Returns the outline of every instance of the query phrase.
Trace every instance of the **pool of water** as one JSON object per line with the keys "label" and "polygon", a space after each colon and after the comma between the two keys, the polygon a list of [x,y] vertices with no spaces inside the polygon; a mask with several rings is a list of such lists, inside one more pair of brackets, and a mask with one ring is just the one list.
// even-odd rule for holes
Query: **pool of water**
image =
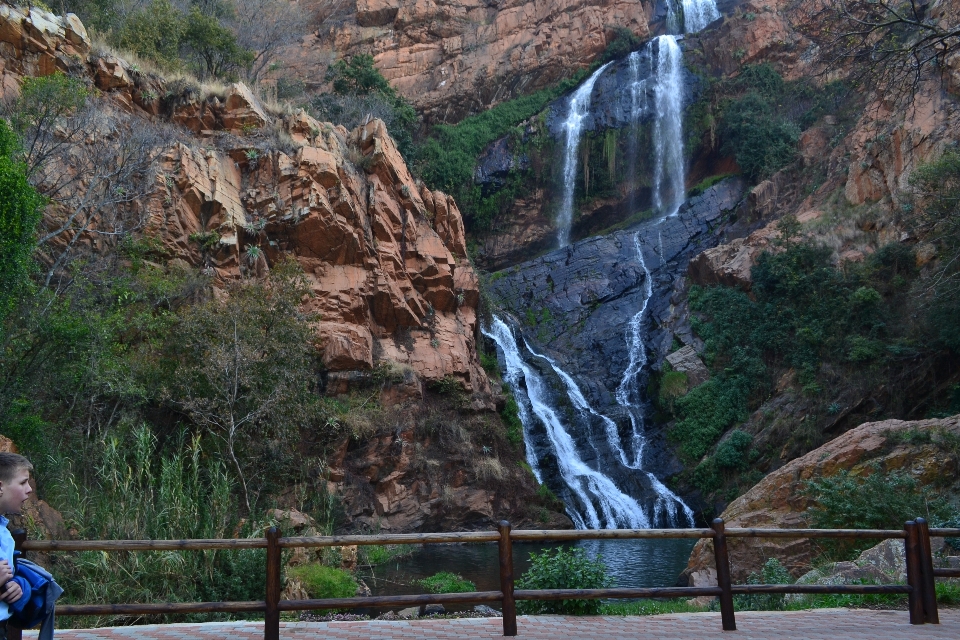
{"label": "pool of water", "polygon": [[[659,587],[674,586],[679,575],[685,569],[694,540],[585,540],[569,545],[558,543],[514,543],[514,574],[517,579],[530,567],[530,554],[562,546],[578,546],[584,548],[592,559],[600,556],[619,587]],[[406,595],[426,592],[415,581],[443,571],[449,571],[475,583],[478,591],[499,591],[498,546],[494,543],[476,544],[424,545],[411,554],[359,573],[374,595]],[[447,610],[469,609],[472,605],[448,605]]]}

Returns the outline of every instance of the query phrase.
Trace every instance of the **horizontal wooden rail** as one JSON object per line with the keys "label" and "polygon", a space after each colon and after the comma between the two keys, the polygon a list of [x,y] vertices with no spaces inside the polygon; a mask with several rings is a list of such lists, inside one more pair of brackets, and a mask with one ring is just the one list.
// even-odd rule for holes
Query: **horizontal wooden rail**
{"label": "horizontal wooden rail", "polygon": [[904,530],[813,529],[771,529],[737,528],[725,528],[726,537],[759,537],[782,538],[852,538],[875,539],[902,539],[906,537]]}
{"label": "horizontal wooden rail", "polygon": [[283,548],[307,548],[360,545],[398,545],[421,544],[450,543],[467,543],[494,542],[500,540],[500,534],[496,531],[490,532],[464,532],[446,533],[359,535],[302,537],[288,537],[280,538],[279,545]]}
{"label": "horizontal wooden rail", "polygon": [[[61,616],[94,615],[132,615],[265,612],[265,640],[279,638],[279,611],[350,609],[374,607],[407,607],[434,604],[502,602],[505,636],[517,635],[514,600],[612,599],[617,598],[680,598],[720,596],[724,630],[735,630],[733,594],[909,594],[912,624],[937,621],[932,577],[960,577],[960,569],[932,569],[928,537],[960,537],[960,529],[928,529],[922,518],[907,523],[904,530],[724,528],[722,520],[715,520],[711,529],[547,530],[511,530],[508,522],[501,522],[498,530],[477,532],[281,537],[273,527],[266,538],[181,540],[26,540],[22,531],[16,548],[28,551],[202,551],[220,549],[267,549],[268,586],[265,601],[180,603],[63,605],[56,608]],[[464,593],[291,600],[280,600],[280,548],[315,548],[357,545],[406,545],[499,542],[501,590]],[[539,542],[599,539],[612,540],[656,539],[697,539],[710,538],[717,549],[718,587],[699,587],[515,590],[510,542]],[[728,575],[720,581],[720,571],[728,572],[727,538],[800,538],[906,539],[909,585],[731,585]]]}
{"label": "horizontal wooden rail", "polygon": [[179,540],[28,540],[23,543],[22,549],[26,551],[140,551],[185,550],[195,551],[202,550],[267,548],[267,542],[265,538],[248,538],[244,539],[201,539]]}
{"label": "horizontal wooden rail", "polygon": [[552,541],[598,539],[671,539],[708,538],[713,536],[713,529],[602,529],[600,530],[516,530],[511,532],[510,536],[513,541]]}
{"label": "horizontal wooden rail", "polygon": [[810,585],[796,584],[748,585],[732,585],[731,590],[734,594],[863,594],[910,594],[914,589],[908,585]]}
{"label": "horizontal wooden rail", "polygon": [[331,609],[347,609],[394,606],[410,607],[419,605],[485,602],[499,602],[504,595],[499,591],[478,592],[442,594],[422,594],[410,595],[320,599],[302,600],[281,600],[278,604],[278,610],[283,611],[316,610]]}
{"label": "horizontal wooden rail", "polygon": [[186,613],[253,612],[262,612],[266,610],[266,601],[235,601],[230,602],[171,603],[133,604],[107,604],[57,605],[55,613],[59,616],[106,615],[133,615]]}
{"label": "horizontal wooden rail", "polygon": [[538,590],[514,590],[514,597],[518,600],[553,600],[576,599],[627,598],[665,598],[711,596],[720,596],[722,591],[720,587],[667,587],[663,588],[618,588],[596,589],[560,589]]}

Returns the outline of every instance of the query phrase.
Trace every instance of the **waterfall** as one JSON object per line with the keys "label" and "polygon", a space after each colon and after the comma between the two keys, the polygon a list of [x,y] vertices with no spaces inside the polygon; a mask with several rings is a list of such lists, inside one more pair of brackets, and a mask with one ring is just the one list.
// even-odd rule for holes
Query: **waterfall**
{"label": "waterfall", "polygon": [[[590,469],[583,460],[572,437],[564,425],[558,412],[550,405],[548,385],[523,358],[510,326],[494,315],[491,325],[482,329],[483,333],[497,344],[503,354],[506,366],[505,380],[520,404],[527,406],[530,412],[521,413],[528,458],[533,466],[536,457],[532,445],[528,440],[532,416],[536,417],[544,427],[555,454],[562,480],[576,499],[576,505],[568,504],[568,512],[577,527],[581,529],[618,528],[650,528],[650,520],[637,500],[622,492],[610,477],[597,470]],[[557,371],[558,367],[547,358],[533,351],[525,342],[524,347],[531,357],[544,359]]]}
{"label": "waterfall", "polygon": [[721,17],[720,13],[714,0],[683,0],[683,9],[684,27],[683,31],[686,33],[695,33],[700,31],[705,28],[708,24]]}
{"label": "waterfall", "polygon": [[601,74],[611,63],[607,63],[594,72],[577,90],[570,98],[567,118],[563,125],[566,136],[563,169],[563,196],[557,221],[559,246],[563,247],[569,244],[570,227],[572,222],[577,169],[577,158],[582,129],[583,121],[589,114],[593,87],[597,79]]}
{"label": "waterfall", "polygon": [[654,108],[653,143],[654,149],[653,208],[664,217],[675,216],[685,198],[685,170],[683,152],[683,72],[682,53],[675,36],[659,36],[651,45],[656,47],[656,83],[654,89]]}

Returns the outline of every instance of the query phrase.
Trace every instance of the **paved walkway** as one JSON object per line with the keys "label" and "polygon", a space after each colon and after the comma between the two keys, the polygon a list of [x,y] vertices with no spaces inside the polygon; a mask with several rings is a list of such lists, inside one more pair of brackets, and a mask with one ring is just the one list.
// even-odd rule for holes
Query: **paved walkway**
{"label": "paved walkway", "polygon": [[[598,617],[522,616],[518,618],[518,639],[539,640],[557,638],[584,640],[689,640],[701,638],[735,638],[746,640],[889,640],[925,639],[952,640],[960,639],[960,610],[941,611],[941,625],[909,626],[907,612],[832,609],[796,612],[737,612],[738,632],[722,632],[719,613],[676,614],[639,617]],[[449,640],[503,638],[500,618],[477,618],[398,621],[317,622],[281,623],[280,637],[284,640]],[[86,630],[57,630],[56,640],[250,640],[263,637],[263,624],[256,622],[154,625]],[[37,638],[36,632],[25,632],[23,638]]]}

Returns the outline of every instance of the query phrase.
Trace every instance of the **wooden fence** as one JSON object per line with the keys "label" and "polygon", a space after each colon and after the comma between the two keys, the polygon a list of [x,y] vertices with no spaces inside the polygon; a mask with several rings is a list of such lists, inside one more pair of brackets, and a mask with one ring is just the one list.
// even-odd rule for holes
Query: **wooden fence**
{"label": "wooden fence", "polygon": [[[960,529],[930,529],[922,518],[907,522],[903,530],[775,529],[725,528],[723,519],[716,519],[708,529],[590,530],[512,530],[510,524],[503,520],[496,531],[481,532],[305,537],[282,537],[276,527],[269,529],[265,538],[196,540],[95,540],[27,540],[24,531],[14,535],[18,549],[26,551],[133,551],[239,549],[266,548],[266,592],[264,601],[180,603],[62,605],[56,608],[59,616],[264,612],[264,640],[279,640],[280,612],[378,607],[410,607],[415,605],[500,602],[502,608],[503,636],[517,636],[516,600],[719,597],[723,630],[736,630],[733,595],[742,594],[908,594],[910,624],[939,624],[934,580],[938,577],[960,577],[960,569],[935,569],[930,537],[960,536]],[[351,545],[399,545],[498,542],[500,591],[298,600],[281,600],[281,550],[287,548],[314,548]],[[692,587],[516,590],[512,546],[513,541],[538,542],[596,539],[677,539],[682,538],[711,538],[714,545],[718,583],[716,587]],[[877,539],[904,539],[905,546],[907,585],[734,585],[731,581],[727,539],[741,537]],[[9,633],[10,640],[20,640],[20,632]]]}

